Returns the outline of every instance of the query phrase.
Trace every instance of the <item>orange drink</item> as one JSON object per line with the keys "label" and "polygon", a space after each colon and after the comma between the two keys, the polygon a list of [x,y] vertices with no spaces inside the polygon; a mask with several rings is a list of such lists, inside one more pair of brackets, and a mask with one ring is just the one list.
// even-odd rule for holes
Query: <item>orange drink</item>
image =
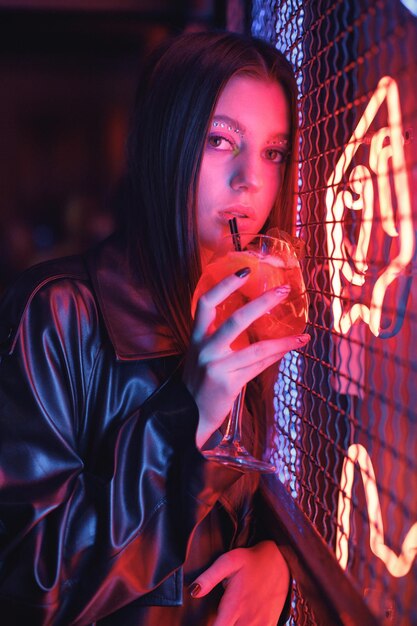
{"label": "orange drink", "polygon": [[241,251],[223,249],[207,264],[197,286],[193,299],[193,315],[199,298],[212,287],[227,276],[244,267],[249,267],[252,271],[241,287],[218,306],[213,330],[219,327],[230,315],[244,304],[267,291],[285,284],[289,285],[291,290],[286,300],[258,319],[232,344],[232,348],[237,349],[250,342],[268,339],[274,339],[303,332],[307,320],[308,300],[299,262],[292,246],[286,241],[264,236],[257,236]]}

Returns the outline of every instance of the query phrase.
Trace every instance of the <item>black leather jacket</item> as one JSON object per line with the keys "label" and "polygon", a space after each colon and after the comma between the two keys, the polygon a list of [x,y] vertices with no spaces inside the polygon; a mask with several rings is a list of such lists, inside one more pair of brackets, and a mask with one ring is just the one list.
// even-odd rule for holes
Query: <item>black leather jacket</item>
{"label": "black leather jacket", "polygon": [[[120,248],[112,238],[86,257],[71,257],[39,265],[24,273],[4,298],[0,310],[1,363],[0,368],[0,621],[3,625],[134,624],[156,625],[161,622],[146,613],[146,606],[180,606],[183,600],[184,561],[188,584],[204,565],[193,558],[192,541],[198,541],[204,557],[204,534],[212,515],[222,527],[221,534],[210,538],[207,554],[210,559],[229,547],[239,530],[237,516],[219,499],[242,474],[206,461],[196,448],[194,439],[198,416],[196,405],[179,377],[180,358],[168,332],[143,290],[130,279]],[[250,510],[242,515],[240,532],[245,536]],[[192,624],[206,624],[194,615]]]}

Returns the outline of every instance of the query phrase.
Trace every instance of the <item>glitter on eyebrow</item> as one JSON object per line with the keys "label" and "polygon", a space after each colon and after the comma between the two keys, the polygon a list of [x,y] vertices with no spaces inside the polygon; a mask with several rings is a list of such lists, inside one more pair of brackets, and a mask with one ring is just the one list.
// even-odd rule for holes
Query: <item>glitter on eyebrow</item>
{"label": "glitter on eyebrow", "polygon": [[290,142],[289,139],[285,138],[273,138],[271,141],[272,145],[289,146]]}
{"label": "glitter on eyebrow", "polygon": [[212,123],[212,127],[226,129],[230,132],[233,132],[237,134],[241,137],[245,136],[244,135],[244,131],[237,125],[233,125],[230,123],[226,121],[222,121],[214,120]]}

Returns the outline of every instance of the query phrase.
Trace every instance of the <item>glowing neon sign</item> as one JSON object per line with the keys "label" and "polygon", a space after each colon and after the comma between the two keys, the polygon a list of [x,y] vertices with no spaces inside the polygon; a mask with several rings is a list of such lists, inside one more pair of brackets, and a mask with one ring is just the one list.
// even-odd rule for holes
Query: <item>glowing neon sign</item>
{"label": "glowing neon sign", "polygon": [[[403,131],[398,86],[393,78],[382,77],[346,147],[329,179],[326,197],[326,228],[332,298],[331,303],[335,331],[343,335],[347,334],[354,323],[362,320],[376,337],[381,335],[381,316],[387,289],[406,269],[413,257],[415,244],[409,186],[403,144]],[[364,489],[370,532],[370,546],[373,553],[382,560],[390,574],[395,577],[405,576],[410,570],[417,555],[417,522],[413,524],[406,535],[399,556],[385,544],[383,520],[375,475],[371,459],[365,447],[354,443],[349,448],[343,465],[339,495],[337,517],[336,557],[344,570],[348,565],[352,493],[355,471],[358,465]],[[387,236],[395,240],[395,255],[379,275],[372,288],[369,306],[355,301],[348,307],[343,301],[345,283],[363,288],[367,278],[371,238],[379,235]],[[362,212],[356,244],[351,242],[345,234],[345,215],[348,210]],[[388,125],[371,134],[369,130],[383,103],[386,103]],[[352,166],[353,159],[359,147],[370,142],[369,164]],[[377,205],[374,191],[377,191],[379,203],[379,220],[376,219]],[[342,348],[338,355],[344,355]]]}
{"label": "glowing neon sign", "polygon": [[412,525],[405,537],[400,555],[396,555],[394,551],[385,544],[383,521],[373,465],[366,448],[359,444],[354,444],[349,447],[347,456],[344,460],[339,496],[337,520],[336,556],[342,568],[346,570],[348,559],[348,542],[350,534],[350,521],[353,481],[354,479],[355,462],[359,467],[365,493],[370,533],[370,546],[373,553],[383,561],[390,574],[395,577],[402,577],[408,574],[417,555],[417,521]]}
{"label": "glowing neon sign", "polygon": [[[391,283],[403,273],[412,259],[415,245],[409,187],[403,145],[403,132],[399,94],[397,84],[391,77],[382,77],[344,151],[328,181],[328,189],[326,195],[326,225],[332,300],[332,310],[335,331],[345,335],[356,321],[363,320],[375,336],[380,335],[382,308],[386,292]],[[398,252],[378,278],[372,290],[370,306],[356,302],[348,310],[343,307],[343,278],[353,285],[364,286],[368,266],[367,256],[372,232],[376,225],[374,203],[374,180],[375,176],[378,190],[381,228],[389,237],[398,238]],[[382,128],[372,135],[370,146],[369,167],[362,165],[353,167],[346,182],[346,173],[360,145],[365,142],[370,125],[385,101],[387,105],[388,126]],[[347,240],[344,233],[345,210],[363,211],[357,245],[351,245]],[[393,200],[390,181],[391,174],[396,202],[396,215],[394,216]]]}

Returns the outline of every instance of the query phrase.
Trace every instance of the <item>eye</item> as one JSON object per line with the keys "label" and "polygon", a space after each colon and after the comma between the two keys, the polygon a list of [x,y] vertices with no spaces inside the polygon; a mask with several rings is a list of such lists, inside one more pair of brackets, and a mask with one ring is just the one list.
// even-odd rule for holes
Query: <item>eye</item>
{"label": "eye", "polygon": [[236,144],[232,140],[221,135],[212,134],[208,136],[207,142],[209,146],[217,150],[224,151],[232,151],[232,152],[236,150]]}
{"label": "eye", "polygon": [[265,150],[264,154],[267,160],[274,162],[279,164],[284,162],[288,156],[288,151],[283,149],[273,148],[269,148]]}

